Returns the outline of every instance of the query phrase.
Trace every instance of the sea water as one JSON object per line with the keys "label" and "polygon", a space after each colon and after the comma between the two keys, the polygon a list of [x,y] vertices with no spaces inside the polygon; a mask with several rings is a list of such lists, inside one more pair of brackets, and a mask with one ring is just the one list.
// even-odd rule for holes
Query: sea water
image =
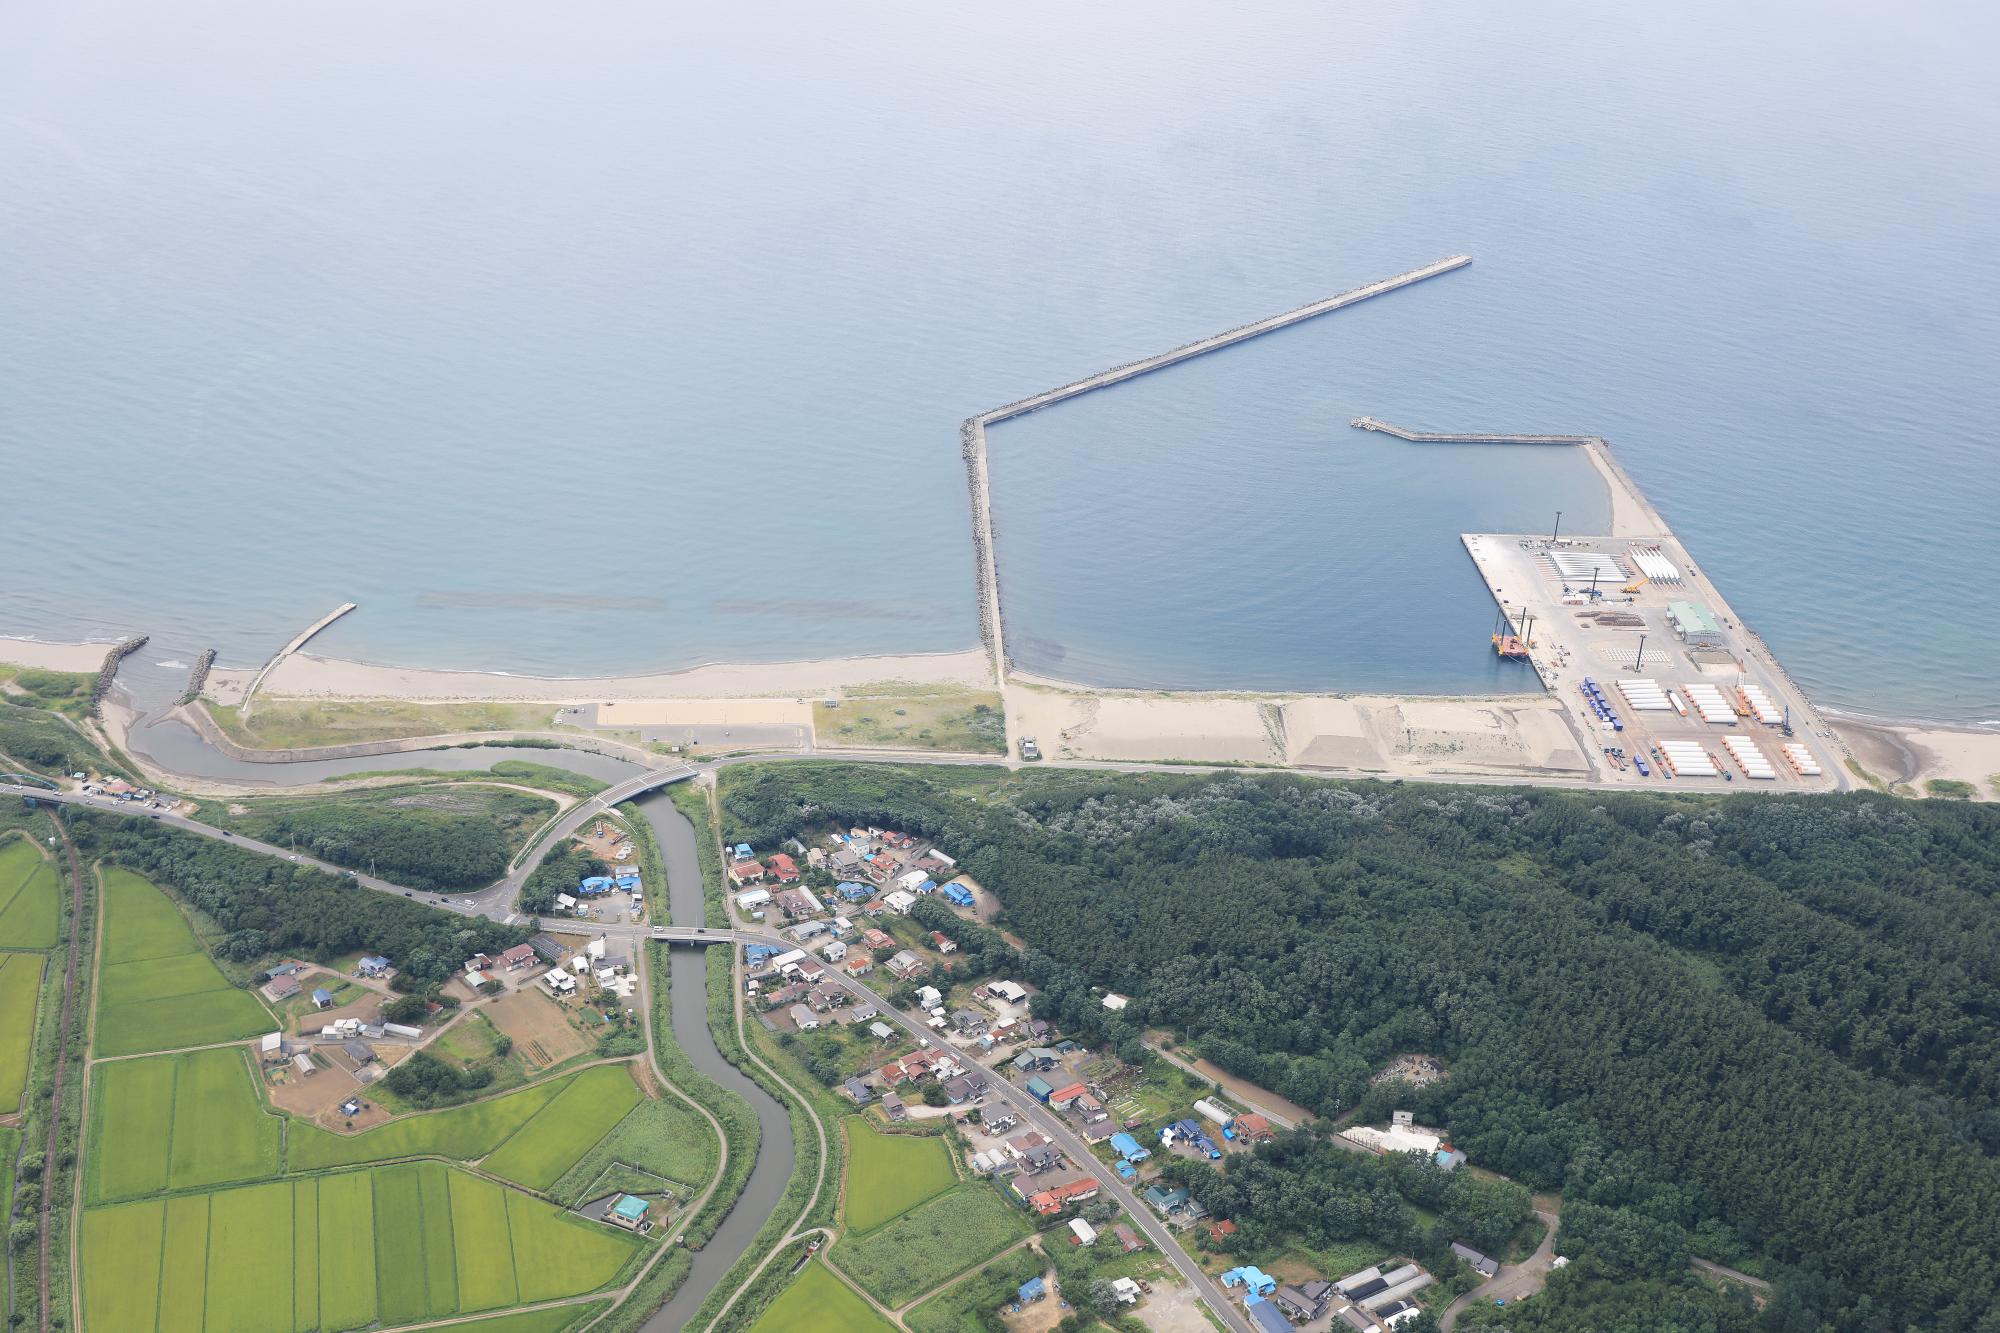
{"label": "sea water", "polygon": [[1022,665],[1101,683],[1461,691],[1513,687],[1484,646],[1493,613],[1456,533],[1601,521],[1602,491],[1573,455],[1410,446],[1345,427],[1357,412],[1428,429],[1603,433],[1723,590],[1821,703],[1966,722],[1999,717],[2000,622],[1982,578],[2000,501],[1990,430],[2000,418],[2000,260],[1989,240],[2000,185],[1992,7],[1938,0],[1901,6],[1477,4],[707,6],[358,3],[336,6],[23,0],[0,15],[0,509],[16,566],[0,589],[0,632],[62,638],[150,631],[158,660],[256,662],[341,600],[362,602],[316,649],[403,664],[579,674],[734,660],[965,648],[977,635],[958,422],[971,412],[1463,250],[1472,268],[993,431],[993,469],[1010,640]]}

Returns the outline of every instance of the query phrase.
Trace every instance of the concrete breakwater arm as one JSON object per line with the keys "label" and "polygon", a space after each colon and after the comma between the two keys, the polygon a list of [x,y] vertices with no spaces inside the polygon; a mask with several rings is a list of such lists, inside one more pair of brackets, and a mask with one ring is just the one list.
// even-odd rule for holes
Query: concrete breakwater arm
{"label": "concrete breakwater arm", "polygon": [[1550,445],[1584,446],[1605,443],[1600,437],[1584,435],[1528,434],[1443,433],[1416,431],[1362,415],[1349,422],[1353,428],[1383,433],[1404,441],[1422,443]]}
{"label": "concrete breakwater arm", "polygon": [[357,603],[349,602],[343,604],[308,627],[294,638],[261,669],[245,691],[241,707],[243,716],[248,716],[255,695],[268,676],[290,656],[297,652],[309,641],[336,621],[357,608]]}
{"label": "concrete breakwater arm", "polygon": [[1008,663],[1004,645],[985,430],[991,425],[1177,364],[1464,267],[1472,262],[1471,256],[1462,254],[1204,338],[1147,358],[1130,362],[965,419],[962,429],[962,456],[967,467],[969,496],[973,514],[976,580],[982,639],[991,656],[997,684],[1004,686]]}

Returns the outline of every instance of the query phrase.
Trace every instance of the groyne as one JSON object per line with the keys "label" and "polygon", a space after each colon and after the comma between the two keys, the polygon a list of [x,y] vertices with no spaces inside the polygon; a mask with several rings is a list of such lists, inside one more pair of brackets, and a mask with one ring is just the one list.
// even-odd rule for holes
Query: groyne
{"label": "groyne", "polygon": [[111,689],[120,665],[125,658],[148,642],[150,636],[138,635],[126,639],[115,645],[108,652],[94,682],[90,702],[90,709],[92,717],[101,717],[101,705]]}
{"label": "groyne", "polygon": [[217,655],[215,648],[204,649],[191,670],[188,683],[178,701],[182,705],[193,703],[200,696]]}
{"label": "groyne", "polygon": [[336,621],[357,608],[357,603],[349,602],[341,605],[309,626],[270,659],[252,680],[244,693],[241,706],[244,716],[248,716],[256,693],[268,676],[290,656],[297,652],[309,641]]}
{"label": "groyne", "polygon": [[1004,643],[986,441],[987,427],[1253,339],[1469,265],[1473,257],[1462,254],[1206,337],[1159,354],[1126,363],[967,418],[963,424],[961,450],[967,471],[982,640],[992,659],[997,683],[1004,681],[1009,666]]}

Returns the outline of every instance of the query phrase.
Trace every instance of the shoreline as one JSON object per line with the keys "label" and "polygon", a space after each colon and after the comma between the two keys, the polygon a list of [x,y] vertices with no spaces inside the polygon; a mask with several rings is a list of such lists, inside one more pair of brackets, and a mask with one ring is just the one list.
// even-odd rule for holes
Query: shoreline
{"label": "shoreline", "polygon": [[106,654],[117,645],[116,641],[75,643],[60,643],[27,638],[0,637],[0,662],[29,669],[55,671],[78,674],[95,674],[103,665]]}

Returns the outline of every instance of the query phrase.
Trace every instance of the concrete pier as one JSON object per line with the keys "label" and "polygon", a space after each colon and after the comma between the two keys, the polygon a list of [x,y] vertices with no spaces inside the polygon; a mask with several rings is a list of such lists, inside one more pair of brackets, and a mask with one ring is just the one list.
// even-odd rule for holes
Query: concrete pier
{"label": "concrete pier", "polygon": [[357,603],[349,602],[341,605],[309,626],[285,646],[261,669],[245,691],[241,707],[245,716],[249,714],[255,694],[270,674],[290,656],[299,651],[307,642],[338,620],[358,607]]}
{"label": "concrete pier", "polygon": [[962,454],[968,473],[982,638],[991,655],[997,683],[1003,683],[1009,666],[1004,643],[988,470],[986,428],[1096,390],[1112,386],[1414,284],[1471,264],[1471,255],[1450,256],[1432,264],[1207,337],[1159,354],[1127,363],[968,418],[962,425]]}

